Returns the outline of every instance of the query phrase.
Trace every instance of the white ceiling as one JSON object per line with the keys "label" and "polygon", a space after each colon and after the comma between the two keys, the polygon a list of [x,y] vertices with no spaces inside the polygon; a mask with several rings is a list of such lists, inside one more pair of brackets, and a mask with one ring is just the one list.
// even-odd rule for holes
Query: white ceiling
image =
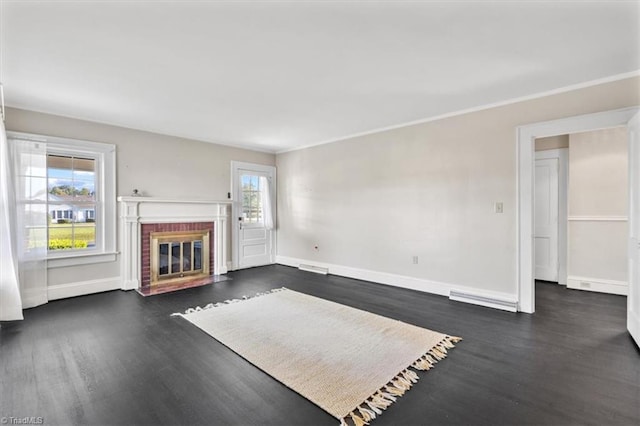
{"label": "white ceiling", "polygon": [[280,151],[342,138],[348,136],[640,69],[638,2],[363,2],[345,2],[83,1],[4,1],[2,5],[2,77],[7,105],[195,139],[273,151]]}

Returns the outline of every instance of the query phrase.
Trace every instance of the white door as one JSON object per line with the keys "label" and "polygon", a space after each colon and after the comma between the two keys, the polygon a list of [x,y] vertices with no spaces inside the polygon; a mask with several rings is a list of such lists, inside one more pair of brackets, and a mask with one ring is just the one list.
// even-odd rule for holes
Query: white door
{"label": "white door", "polygon": [[234,269],[239,269],[275,263],[274,231],[275,215],[275,167],[239,162],[232,162],[232,187],[233,200],[232,211],[233,262]]}
{"label": "white door", "polygon": [[549,281],[558,282],[558,219],[559,215],[558,194],[559,183],[558,172],[558,158],[538,159],[535,165],[535,201],[534,233],[535,247],[534,255],[535,263],[535,279]]}
{"label": "white door", "polygon": [[629,255],[628,294],[627,298],[628,304],[628,317],[627,326],[629,331],[636,343],[640,346],[640,195],[640,113],[634,116],[628,123],[629,155],[629,224],[630,236]]}

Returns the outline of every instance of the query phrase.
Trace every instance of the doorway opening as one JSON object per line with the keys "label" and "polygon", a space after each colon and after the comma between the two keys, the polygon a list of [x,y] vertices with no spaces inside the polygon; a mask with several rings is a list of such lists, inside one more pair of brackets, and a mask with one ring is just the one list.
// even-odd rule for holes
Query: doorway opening
{"label": "doorway opening", "polygon": [[640,272],[639,218],[640,182],[640,157],[638,135],[638,107],[623,109],[573,117],[519,127],[517,131],[518,202],[518,265],[518,310],[532,314],[535,310],[534,253],[534,182],[535,178],[534,147],[535,139],[540,138],[623,126],[629,129],[629,194],[628,273],[628,329],[637,341],[640,336],[640,305],[638,297],[640,282],[639,278]]}
{"label": "doorway opening", "polygon": [[567,288],[626,296],[628,287],[627,241],[628,237],[628,140],[626,127],[609,128],[535,139],[534,219],[534,278],[539,286],[544,282],[563,285]]}

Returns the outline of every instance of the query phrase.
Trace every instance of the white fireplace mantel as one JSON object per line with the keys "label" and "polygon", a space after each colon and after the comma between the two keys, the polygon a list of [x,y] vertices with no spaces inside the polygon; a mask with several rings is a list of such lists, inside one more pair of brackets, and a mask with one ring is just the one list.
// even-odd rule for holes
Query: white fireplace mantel
{"label": "white fireplace mantel", "polygon": [[205,200],[173,199],[135,196],[121,196],[117,198],[120,205],[121,231],[121,244],[122,290],[138,289],[141,282],[141,224],[150,223],[203,222],[214,222],[214,275],[227,273],[227,226],[228,210],[232,201]]}

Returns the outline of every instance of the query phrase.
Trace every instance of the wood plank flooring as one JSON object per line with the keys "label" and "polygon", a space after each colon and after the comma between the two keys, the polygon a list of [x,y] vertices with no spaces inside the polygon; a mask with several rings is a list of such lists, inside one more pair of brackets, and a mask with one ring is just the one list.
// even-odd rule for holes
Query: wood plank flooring
{"label": "wood plank flooring", "polygon": [[322,276],[282,266],[270,266],[229,273],[231,280],[197,288],[145,298],[134,292],[116,291],[58,301],[25,311],[25,322],[3,323],[0,329],[0,418],[42,416],[45,424],[120,425],[337,425],[336,419],[254,367],[185,320],[169,315],[193,306],[252,294],[281,286],[464,338],[446,359],[429,372],[420,372],[421,380],[379,418],[372,425],[570,425],[640,425],[640,353],[625,329],[626,301],[624,297],[577,291],[551,284],[537,283],[537,314],[514,314],[451,301],[442,297],[334,276]]}

